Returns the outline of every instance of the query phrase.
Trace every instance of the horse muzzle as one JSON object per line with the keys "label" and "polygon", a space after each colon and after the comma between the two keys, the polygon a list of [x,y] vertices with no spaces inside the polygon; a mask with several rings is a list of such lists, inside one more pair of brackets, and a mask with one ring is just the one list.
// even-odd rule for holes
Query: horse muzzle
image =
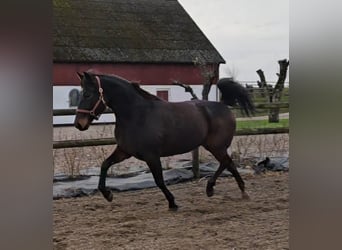
{"label": "horse muzzle", "polygon": [[86,117],[80,118],[76,117],[74,124],[76,128],[80,130],[80,131],[84,131],[88,129],[90,124],[90,122],[88,118]]}

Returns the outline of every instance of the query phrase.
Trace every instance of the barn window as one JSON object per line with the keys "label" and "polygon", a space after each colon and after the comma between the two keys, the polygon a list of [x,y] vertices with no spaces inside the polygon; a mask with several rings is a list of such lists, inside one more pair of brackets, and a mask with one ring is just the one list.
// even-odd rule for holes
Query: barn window
{"label": "barn window", "polygon": [[157,96],[162,99],[166,101],[169,101],[169,90],[157,90],[156,93]]}
{"label": "barn window", "polygon": [[78,106],[78,105],[80,101],[80,91],[77,89],[72,89],[69,93],[69,107],[74,107]]}

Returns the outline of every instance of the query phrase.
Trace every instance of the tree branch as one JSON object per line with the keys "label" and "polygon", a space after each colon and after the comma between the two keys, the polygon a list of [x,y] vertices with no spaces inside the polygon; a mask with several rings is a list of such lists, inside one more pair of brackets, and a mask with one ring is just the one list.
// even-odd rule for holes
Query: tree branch
{"label": "tree branch", "polygon": [[175,80],[172,84],[175,85],[182,87],[185,89],[185,92],[189,92],[191,94],[192,98],[192,100],[197,99],[198,99],[198,98],[195,93],[194,93],[192,88],[188,85],[187,85]]}

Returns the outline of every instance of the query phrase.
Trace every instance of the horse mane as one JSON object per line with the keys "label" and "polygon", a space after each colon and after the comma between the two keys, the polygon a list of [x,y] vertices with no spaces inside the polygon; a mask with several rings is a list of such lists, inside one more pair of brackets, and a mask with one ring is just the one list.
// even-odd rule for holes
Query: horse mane
{"label": "horse mane", "polygon": [[100,76],[107,76],[116,78],[128,83],[130,83],[133,87],[134,90],[141,96],[147,100],[151,100],[164,101],[164,100],[144,90],[140,87],[139,83],[135,82],[128,81],[128,80],[124,78],[114,74],[102,74],[96,71],[91,69],[92,70],[88,70],[88,73],[94,74]]}
{"label": "horse mane", "polygon": [[131,84],[139,95],[140,95],[144,98],[148,100],[151,100],[164,101],[164,100],[142,89],[139,84],[135,82],[131,82]]}

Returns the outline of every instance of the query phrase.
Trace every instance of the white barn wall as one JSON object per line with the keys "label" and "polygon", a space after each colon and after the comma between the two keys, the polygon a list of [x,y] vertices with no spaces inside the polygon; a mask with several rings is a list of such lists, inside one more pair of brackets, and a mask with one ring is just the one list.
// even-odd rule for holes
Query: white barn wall
{"label": "white barn wall", "polygon": [[[184,88],[178,86],[168,85],[141,85],[141,87],[152,94],[156,95],[157,90],[168,90],[169,94],[169,102],[177,102],[189,100],[191,99],[191,95],[187,92],[184,91]],[[53,86],[53,109],[70,109],[76,107],[69,107],[69,93],[72,89],[76,89],[81,90],[81,86]],[[60,116],[58,117],[53,117],[53,124],[73,123],[74,116]],[[97,122],[114,122],[115,120],[113,114],[103,114]],[[214,101],[218,100],[218,96],[217,89],[216,85],[213,85],[209,94],[209,100]],[[191,85],[195,94],[200,98],[202,97],[202,85]]]}
{"label": "white barn wall", "polygon": [[[169,92],[169,101],[172,102],[178,102],[190,100],[192,97],[189,93],[184,91],[184,88],[180,87],[181,86],[165,85],[143,85],[142,88],[155,95],[158,90],[168,90]],[[202,96],[202,88],[204,88],[200,85],[190,85],[197,96],[197,97],[201,98]],[[209,98],[208,99],[212,101],[216,101],[217,100],[216,95],[216,85],[214,85],[211,90],[209,94]]]}

